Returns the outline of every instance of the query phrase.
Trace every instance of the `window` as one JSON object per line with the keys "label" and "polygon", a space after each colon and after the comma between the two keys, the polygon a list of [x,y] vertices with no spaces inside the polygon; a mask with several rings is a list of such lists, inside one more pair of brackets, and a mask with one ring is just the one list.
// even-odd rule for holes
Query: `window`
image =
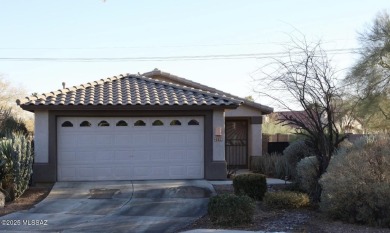
{"label": "window", "polygon": [[110,125],[107,121],[103,120],[104,121],[99,122],[98,125],[100,127],[108,127]]}
{"label": "window", "polygon": [[162,126],[165,124],[160,120],[156,120],[151,124],[154,126]]}
{"label": "window", "polygon": [[134,124],[134,126],[144,126],[147,124],[145,122],[141,120],[137,120]]}
{"label": "window", "polygon": [[83,121],[80,125],[80,127],[90,127],[91,125],[91,123],[87,121]]}
{"label": "window", "polygon": [[73,125],[70,121],[66,121],[64,122],[63,122],[61,126],[64,127],[73,127]]}
{"label": "window", "polygon": [[121,120],[117,122],[116,125],[117,126],[128,126],[127,122],[122,120]]}
{"label": "window", "polygon": [[182,123],[178,120],[172,120],[170,124],[172,126],[180,126],[181,124]]}
{"label": "window", "polygon": [[196,120],[193,119],[189,121],[188,124],[189,125],[199,125],[199,122]]}

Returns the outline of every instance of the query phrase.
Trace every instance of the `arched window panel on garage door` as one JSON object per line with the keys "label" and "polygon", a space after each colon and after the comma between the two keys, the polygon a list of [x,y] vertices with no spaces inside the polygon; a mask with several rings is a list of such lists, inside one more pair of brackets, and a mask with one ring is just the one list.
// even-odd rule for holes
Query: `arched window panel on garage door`
{"label": "arched window panel on garage door", "polygon": [[172,120],[170,124],[172,126],[180,126],[181,124],[182,123],[178,120]]}
{"label": "arched window panel on garage door", "polygon": [[123,120],[121,120],[117,122],[116,125],[117,126],[128,126],[127,122]]}
{"label": "arched window panel on garage door", "polygon": [[88,121],[84,121],[80,123],[80,127],[91,127],[91,123]]}
{"label": "arched window panel on garage door", "polygon": [[162,126],[165,124],[160,120],[156,120],[151,124],[154,126]]}
{"label": "arched window panel on garage door", "polygon": [[103,120],[99,122],[98,125],[100,127],[107,127],[111,125],[107,122],[108,121]]}
{"label": "arched window panel on garage door", "polygon": [[146,126],[146,123],[145,122],[141,120],[137,120],[134,124],[134,126]]}
{"label": "arched window panel on garage door", "polygon": [[188,124],[189,125],[193,126],[194,125],[199,125],[199,122],[197,120],[193,119],[189,121]]}
{"label": "arched window panel on garage door", "polygon": [[61,126],[62,127],[73,127],[73,125],[70,121],[66,121],[62,123]]}

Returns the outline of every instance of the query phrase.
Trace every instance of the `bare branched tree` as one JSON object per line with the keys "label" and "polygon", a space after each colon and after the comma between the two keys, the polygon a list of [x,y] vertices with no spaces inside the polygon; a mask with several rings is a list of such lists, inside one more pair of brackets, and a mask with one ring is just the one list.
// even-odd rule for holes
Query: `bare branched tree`
{"label": "bare branched tree", "polygon": [[11,107],[15,105],[16,107],[15,100],[19,98],[26,96],[26,92],[23,88],[14,86],[0,74],[0,106],[4,106]]}
{"label": "bare branched tree", "polygon": [[16,100],[27,96],[27,92],[24,88],[20,86],[16,86],[5,78],[1,73],[0,76],[0,122],[2,117],[6,116],[5,112],[9,112],[13,116],[20,121],[24,121],[30,131],[33,131],[34,122],[33,118],[33,114],[25,111],[16,105]]}
{"label": "bare branched tree", "polygon": [[[319,167],[317,176],[318,180],[327,169],[331,158],[340,143],[344,140],[344,136],[341,136],[338,128],[336,124],[339,103],[342,103],[340,90],[335,86],[335,71],[331,65],[330,60],[325,52],[321,47],[321,43],[309,44],[303,36],[303,39],[292,38],[292,43],[287,49],[287,59],[275,59],[263,68],[262,78],[257,80],[259,85],[256,88],[256,92],[262,95],[273,99],[284,109],[289,110],[281,113],[278,121],[296,128],[296,133],[304,136],[306,142],[313,150],[319,162]],[[315,201],[320,201],[321,188],[318,184],[313,193],[313,197]],[[302,108],[304,111],[294,111],[297,107]]]}

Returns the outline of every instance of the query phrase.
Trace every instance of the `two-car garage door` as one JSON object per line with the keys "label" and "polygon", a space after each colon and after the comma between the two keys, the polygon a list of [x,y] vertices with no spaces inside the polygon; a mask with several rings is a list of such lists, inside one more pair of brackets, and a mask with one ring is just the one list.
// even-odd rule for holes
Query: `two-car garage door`
{"label": "two-car garage door", "polygon": [[57,135],[58,181],[122,180],[165,179],[198,179],[204,177],[204,142],[203,138],[204,132],[203,117],[192,117],[58,117],[57,122]]}

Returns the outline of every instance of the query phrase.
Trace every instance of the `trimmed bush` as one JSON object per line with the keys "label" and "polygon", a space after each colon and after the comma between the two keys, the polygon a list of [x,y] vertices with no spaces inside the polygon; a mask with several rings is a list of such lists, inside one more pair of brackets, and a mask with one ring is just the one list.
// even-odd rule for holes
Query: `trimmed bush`
{"label": "trimmed bush", "polygon": [[266,193],[264,199],[264,203],[268,206],[273,208],[282,209],[289,209],[304,208],[309,206],[310,204],[310,200],[308,195],[304,193],[295,192],[287,191],[280,191],[278,192],[274,192]]}
{"label": "trimmed bush", "polygon": [[236,195],[246,195],[256,200],[262,200],[267,190],[266,177],[265,175],[259,174],[242,174],[235,177],[234,176],[233,183],[234,191]]}
{"label": "trimmed bush", "polygon": [[312,156],[314,154],[311,148],[307,145],[305,141],[301,139],[293,142],[283,151],[283,155],[285,158],[290,167],[290,172],[289,172],[292,178],[295,179],[297,178],[297,174],[296,167],[297,163],[302,159],[306,157]]}
{"label": "trimmed bush", "polygon": [[334,156],[329,165],[327,171],[320,180],[323,189],[321,199],[320,208],[330,217],[350,222],[386,227],[390,227],[390,135],[365,138],[365,142],[358,141],[354,147],[343,153]]}
{"label": "trimmed bush", "polygon": [[238,196],[231,194],[222,194],[210,198],[208,206],[208,213],[210,217],[211,221],[219,225],[226,226],[234,226],[252,222],[253,216],[255,209],[255,203],[252,199],[247,196]]}
{"label": "trimmed bush", "polygon": [[319,165],[317,158],[315,156],[312,156],[304,158],[302,160],[298,162],[297,167],[297,174],[298,182],[300,189],[304,191],[310,195],[310,194],[315,193],[318,187],[318,180],[317,180]]}

